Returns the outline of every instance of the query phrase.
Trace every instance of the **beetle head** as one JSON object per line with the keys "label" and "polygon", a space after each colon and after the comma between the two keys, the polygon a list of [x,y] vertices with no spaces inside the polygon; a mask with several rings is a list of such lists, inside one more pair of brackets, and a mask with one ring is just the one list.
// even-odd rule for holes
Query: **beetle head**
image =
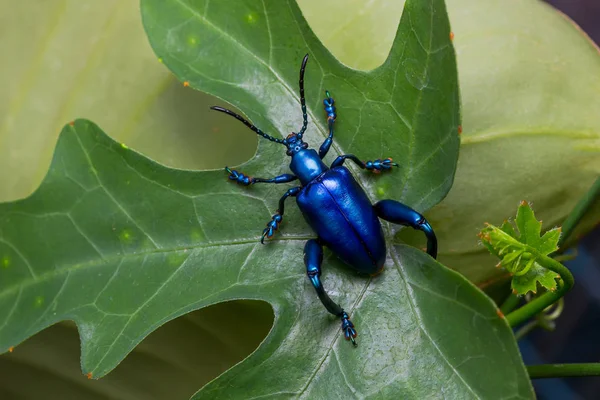
{"label": "beetle head", "polygon": [[289,156],[292,156],[302,150],[308,148],[308,144],[302,140],[302,135],[292,132],[287,137],[283,142],[284,146],[285,144],[287,148],[286,154]]}

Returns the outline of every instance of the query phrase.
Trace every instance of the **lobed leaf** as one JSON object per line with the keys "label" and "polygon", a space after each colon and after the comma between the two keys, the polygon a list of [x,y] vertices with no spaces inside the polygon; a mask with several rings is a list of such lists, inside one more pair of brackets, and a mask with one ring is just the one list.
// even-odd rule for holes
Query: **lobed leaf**
{"label": "lobed leaf", "polygon": [[[266,396],[285,393],[295,396],[322,397],[326,393],[371,397],[427,398],[440,396],[486,398],[498,393],[531,399],[533,393],[510,329],[490,299],[456,273],[441,266],[421,251],[407,246],[392,246],[384,274],[370,279],[348,275],[332,255],[327,255],[324,279],[331,294],[349,309],[359,330],[360,345],[355,349],[341,338],[338,319],[326,314],[305,276],[301,260],[305,236],[287,233],[265,247],[258,243],[256,222],[269,214],[262,200],[227,184],[221,171],[201,172],[174,170],[158,165],[108,138],[96,125],[81,119],[63,129],[51,169],[41,187],[28,199],[0,205],[0,254],[9,261],[1,271],[0,309],[9,310],[0,329],[0,348],[4,351],[51,324],[67,319],[76,322],[82,341],[82,368],[94,378],[101,377],[117,365],[147,334],[178,315],[222,301],[244,298],[266,300],[273,306],[276,321],[270,333],[255,353],[201,390],[195,398]],[[239,236],[235,241],[227,238],[233,227]],[[248,324],[235,329],[253,329]],[[208,210],[207,201],[217,205]]]}
{"label": "lobed leaf", "polygon": [[[302,247],[309,233],[297,212],[290,210],[282,236],[270,246],[257,246],[258,235],[279,196],[269,186],[248,191],[226,184],[222,171],[200,172],[173,170],[156,164],[106,137],[95,125],[81,119],[63,130],[50,172],[40,188],[28,199],[0,205],[0,252],[3,262],[0,307],[9,311],[0,330],[0,348],[5,350],[58,320],[71,319],[77,324],[82,342],[82,367],[92,377],[101,377],[117,365],[150,331],[181,314],[219,302],[243,298],[267,300],[274,307],[275,325],[259,349],[245,361],[208,385],[196,397],[248,395],[248,384],[255,395],[329,393],[333,381],[342,393],[368,396],[387,395],[417,398],[439,396],[439,391],[454,397],[487,397],[500,391],[514,397],[532,397],[532,392],[511,332],[490,301],[456,273],[448,271],[419,251],[405,246],[392,246],[385,274],[373,280],[348,276],[333,257],[328,256],[324,279],[332,295],[351,310],[362,343],[356,351],[340,341],[339,323],[326,314],[307,281],[301,263]],[[194,86],[232,101],[263,127],[285,126],[280,117],[298,109],[295,91],[297,67],[288,60],[303,55],[304,39],[313,59],[308,74],[319,74],[338,101],[340,115],[347,117],[346,130],[339,119],[339,146],[332,153],[355,148],[374,151],[373,159],[388,149],[406,159],[397,187],[391,174],[380,179],[360,179],[378,197],[395,196],[422,210],[438,202],[449,188],[456,163],[458,111],[458,93],[453,53],[443,1],[410,1],[395,46],[385,66],[369,73],[356,72],[339,64],[312,35],[294,2],[271,2],[262,10],[250,9],[256,2],[240,3],[240,8],[219,10],[220,3],[209,3],[175,1],[142,3],[146,26],[155,47],[165,45],[163,61]],[[283,168],[281,149],[261,145],[257,157],[247,164],[249,172],[273,175]],[[211,68],[219,57],[188,58],[200,42],[204,51],[233,61],[228,67]],[[307,80],[311,121],[320,107],[320,88]],[[323,124],[310,132],[312,143],[322,140]]]}

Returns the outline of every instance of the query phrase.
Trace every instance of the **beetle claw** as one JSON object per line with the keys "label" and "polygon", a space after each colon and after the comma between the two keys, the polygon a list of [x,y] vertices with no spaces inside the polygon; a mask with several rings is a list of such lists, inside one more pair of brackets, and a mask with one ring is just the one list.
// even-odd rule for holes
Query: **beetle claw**
{"label": "beetle claw", "polygon": [[355,339],[357,335],[357,333],[352,322],[350,320],[348,314],[344,311],[341,316],[342,322],[342,328],[344,335],[345,339],[351,341],[354,347],[356,347],[357,343]]}
{"label": "beetle claw", "polygon": [[267,223],[266,227],[263,231],[263,233],[261,239],[261,244],[264,244],[264,241],[265,237],[269,239],[273,236],[274,232],[274,231],[278,230],[280,224],[282,220],[282,215],[278,212],[272,216],[272,220],[268,223]]}
{"label": "beetle claw", "polygon": [[256,180],[253,178],[243,173],[236,170],[233,170],[226,166],[225,171],[229,174],[228,179],[234,181],[238,184],[244,186],[248,186],[254,184]]}
{"label": "beetle claw", "polygon": [[330,95],[328,91],[326,91],[326,95],[327,97],[323,102],[325,112],[326,110],[327,116],[327,120],[329,124],[333,124],[335,122],[336,116],[336,108],[334,105],[335,101],[334,100]]}
{"label": "beetle claw", "polygon": [[363,163],[366,169],[371,171],[374,173],[379,173],[385,171],[391,170],[392,167],[398,167],[399,165],[390,158],[382,159],[377,159],[373,161],[367,161]]}

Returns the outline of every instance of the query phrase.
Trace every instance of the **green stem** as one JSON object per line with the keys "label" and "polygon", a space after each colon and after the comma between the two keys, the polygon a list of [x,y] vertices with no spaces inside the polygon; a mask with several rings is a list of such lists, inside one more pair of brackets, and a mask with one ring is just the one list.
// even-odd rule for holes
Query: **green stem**
{"label": "green stem", "polygon": [[578,364],[557,364],[531,365],[526,367],[531,379],[548,378],[567,377],[596,376],[600,375],[600,363],[582,363]]}
{"label": "green stem", "polygon": [[571,235],[578,224],[588,210],[593,204],[596,199],[600,197],[600,177],[599,177],[584,196],[579,201],[567,217],[562,226],[562,234],[558,243],[560,249],[566,241]]}
{"label": "green stem", "polygon": [[568,269],[558,262],[531,249],[530,251],[534,254],[536,261],[543,267],[557,273],[561,278],[558,283],[558,287],[556,291],[552,292],[548,292],[532,301],[524,306],[508,314],[506,318],[510,326],[514,327],[526,321],[542,311],[547,307],[553,304],[566,294],[574,286],[574,280],[572,275]]}
{"label": "green stem", "polygon": [[506,298],[506,299],[500,307],[501,312],[506,315],[507,314],[514,310],[518,305],[520,301],[520,298],[512,293]]}

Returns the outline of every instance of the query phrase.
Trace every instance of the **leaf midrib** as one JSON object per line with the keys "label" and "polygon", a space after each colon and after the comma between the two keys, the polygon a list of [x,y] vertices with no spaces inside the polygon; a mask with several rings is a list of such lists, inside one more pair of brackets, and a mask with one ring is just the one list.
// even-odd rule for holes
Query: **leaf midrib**
{"label": "leaf midrib", "polygon": [[[0,292],[0,298],[10,294],[16,291],[54,278],[83,268],[92,268],[100,266],[104,264],[108,265],[119,260],[123,260],[156,254],[160,254],[191,251],[197,249],[223,247],[257,243],[260,237],[237,240],[219,241],[203,243],[196,245],[176,247],[165,247],[154,249],[143,250],[135,253],[129,253],[102,258],[96,258],[64,267],[55,269],[39,275],[35,278],[28,278],[23,280],[16,284],[7,287]],[[292,235],[290,236],[283,236],[271,242],[286,241],[299,241],[311,239],[313,237]],[[6,242],[6,238],[0,237],[0,240]]]}
{"label": "leaf midrib", "polygon": [[[310,376],[305,385],[296,395],[300,396],[305,393],[311,383],[317,375],[319,371],[329,356],[331,352],[334,352],[333,348],[336,342],[340,339],[341,335],[337,332],[333,337],[324,354],[313,372]],[[349,309],[350,310],[349,314],[351,315],[354,313],[355,309],[359,307],[363,299],[365,294],[373,279],[373,277],[369,277],[367,281],[361,290],[354,303]],[[340,369],[345,378],[345,375],[342,370],[340,364]],[[354,390],[354,388],[350,388]]]}
{"label": "leaf midrib", "polygon": [[[336,335],[330,343],[322,359],[308,380],[304,388],[300,391],[299,395],[302,395],[307,389],[314,378],[318,373],[326,359],[333,350],[333,347],[341,335]],[[366,292],[372,281],[372,278],[369,278],[351,309],[351,313],[359,306]],[[409,164],[411,159],[411,158],[414,147],[414,140],[415,136],[411,125],[411,132],[409,146]],[[431,50],[433,31],[433,12],[431,14],[429,50]],[[423,92],[419,90],[419,95],[413,116],[416,115],[416,111],[419,107]],[[429,69],[430,56],[430,52],[426,51],[427,55],[425,65],[425,69]],[[404,183],[406,182],[412,171],[412,167],[406,171]],[[395,264],[399,264],[396,258],[392,256]],[[390,256],[395,250],[391,245]],[[403,274],[397,266],[399,274],[404,278]],[[403,192],[407,189],[407,185],[405,184]],[[472,391],[470,387],[465,383],[465,385]],[[444,355],[440,352],[440,353],[445,360]],[[452,370],[457,373],[451,365]],[[411,301],[411,310],[412,308],[412,299]],[[430,340],[429,336],[426,334]]]}
{"label": "leaf midrib", "polygon": [[[424,87],[419,92],[414,110],[410,127],[411,133],[408,146],[409,151],[408,156],[408,162],[409,168],[406,169],[403,180],[403,188],[401,198],[405,198],[406,192],[409,188],[408,182],[413,173],[415,166],[412,160],[415,144],[414,146],[415,136],[414,131],[415,119],[417,115],[417,111],[420,107],[423,96]],[[424,66],[424,71],[429,71],[431,51],[433,38],[433,11],[430,14],[430,27],[428,49],[425,49],[418,37],[418,34],[412,25],[412,21],[409,10],[403,10],[407,12],[407,18],[410,24],[411,30],[425,51],[426,55]],[[430,7],[433,9],[433,5],[430,0]],[[446,136],[450,138],[450,135]]]}

